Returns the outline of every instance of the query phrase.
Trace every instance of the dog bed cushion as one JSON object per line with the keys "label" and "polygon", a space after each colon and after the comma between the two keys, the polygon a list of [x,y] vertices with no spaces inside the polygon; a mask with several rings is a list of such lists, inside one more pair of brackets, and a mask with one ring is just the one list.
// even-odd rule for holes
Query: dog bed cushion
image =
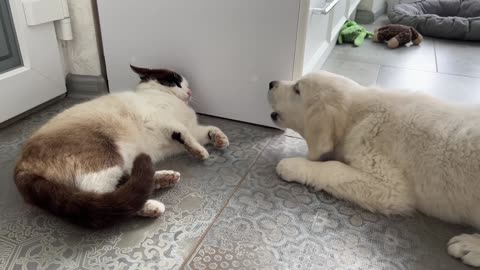
{"label": "dog bed cushion", "polygon": [[451,39],[480,40],[480,0],[421,0],[413,2],[397,4],[390,8],[388,14],[389,18],[392,23],[405,25],[415,27],[422,35]]}

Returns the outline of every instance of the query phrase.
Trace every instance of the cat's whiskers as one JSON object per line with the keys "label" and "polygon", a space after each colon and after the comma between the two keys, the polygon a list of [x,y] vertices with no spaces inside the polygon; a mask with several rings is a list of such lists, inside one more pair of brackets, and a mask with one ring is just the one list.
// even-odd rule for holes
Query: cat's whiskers
{"label": "cat's whiskers", "polygon": [[199,104],[192,96],[189,101],[190,104],[195,105],[199,105]]}

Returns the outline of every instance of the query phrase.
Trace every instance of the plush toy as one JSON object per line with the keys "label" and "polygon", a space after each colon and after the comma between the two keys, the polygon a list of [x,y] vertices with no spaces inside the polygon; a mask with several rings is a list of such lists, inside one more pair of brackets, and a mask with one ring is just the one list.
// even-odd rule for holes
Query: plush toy
{"label": "plush toy", "polygon": [[409,46],[410,43],[417,45],[423,41],[423,37],[415,28],[407,26],[395,24],[392,24],[381,27],[375,31],[373,38],[373,42],[386,42],[388,45],[388,47],[393,49],[403,45]]}
{"label": "plush toy", "polygon": [[357,47],[363,44],[365,38],[371,38],[373,37],[373,33],[369,32],[363,27],[359,25],[356,22],[348,20],[342,27],[338,38],[338,44],[342,44],[345,42],[349,43],[353,43]]}

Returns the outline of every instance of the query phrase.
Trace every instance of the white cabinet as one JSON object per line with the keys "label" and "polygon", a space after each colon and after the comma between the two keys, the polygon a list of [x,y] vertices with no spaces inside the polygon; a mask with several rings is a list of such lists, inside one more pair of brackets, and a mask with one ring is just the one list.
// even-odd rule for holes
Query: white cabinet
{"label": "white cabinet", "polygon": [[337,0],[334,7],[327,13],[318,12],[333,3],[329,0],[176,0],[103,0],[98,2],[101,29],[110,90],[114,92],[133,87],[139,79],[129,70],[129,63],[154,68],[166,67],[174,69],[183,74],[190,80],[195,102],[194,107],[198,112],[216,116],[258,124],[272,126],[269,116],[270,112],[266,97],[269,82],[273,80],[292,80],[321,66],[335,44],[336,35],[343,22],[354,12],[359,0]]}
{"label": "white cabinet", "polygon": [[[294,76],[297,77],[309,72],[319,69],[324,63],[336,43],[339,31],[347,19],[353,17],[360,0],[311,0],[307,9],[306,4],[301,12],[304,17],[300,19],[301,21],[300,27],[306,27],[306,36],[298,38],[301,42],[297,45],[298,55],[303,55],[302,62],[297,64],[297,71]],[[334,6],[326,12],[315,12],[316,9],[325,9],[330,6]],[[298,33],[303,33],[300,29]]]}

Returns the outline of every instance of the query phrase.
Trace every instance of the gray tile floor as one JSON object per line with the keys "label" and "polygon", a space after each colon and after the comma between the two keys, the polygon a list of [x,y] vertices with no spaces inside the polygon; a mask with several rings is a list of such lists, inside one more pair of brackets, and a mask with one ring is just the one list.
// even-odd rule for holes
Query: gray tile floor
{"label": "gray tile floor", "polygon": [[[12,174],[15,159],[22,143],[35,129],[54,115],[81,100],[66,99],[0,131],[0,269],[277,269],[446,269],[470,269],[446,254],[445,245],[450,237],[471,229],[444,223],[420,214],[406,218],[375,215],[321,192],[316,192],[306,187],[281,181],[274,171],[276,163],[282,158],[306,154],[306,144],[293,133],[283,134],[275,130],[216,118],[201,116],[202,122],[216,125],[223,129],[233,144],[225,151],[212,150],[212,156],[204,163],[182,155],[157,164],[158,169],[174,169],[182,172],[182,181],[175,187],[154,195],[168,207],[165,215],[154,221],[136,218],[108,230],[94,232],[78,228],[23,203],[13,183]],[[480,91],[478,44],[451,42],[427,39],[425,46],[392,51],[380,44],[365,43],[361,48],[337,47],[324,68],[352,77],[363,84],[377,84],[397,88],[416,87],[441,97],[460,102],[477,101]]]}
{"label": "gray tile floor", "polygon": [[[393,50],[389,49],[385,44],[379,44],[368,41],[358,48],[354,48],[350,45],[337,46],[325,64],[324,69],[347,76],[366,86],[377,85],[388,88],[401,89],[413,89],[425,92],[455,102],[480,103],[480,42],[472,42],[452,41],[425,37],[425,41],[420,46],[404,47]],[[387,17],[383,17],[372,25],[366,25],[367,29],[372,30],[380,25],[389,23]]]}

